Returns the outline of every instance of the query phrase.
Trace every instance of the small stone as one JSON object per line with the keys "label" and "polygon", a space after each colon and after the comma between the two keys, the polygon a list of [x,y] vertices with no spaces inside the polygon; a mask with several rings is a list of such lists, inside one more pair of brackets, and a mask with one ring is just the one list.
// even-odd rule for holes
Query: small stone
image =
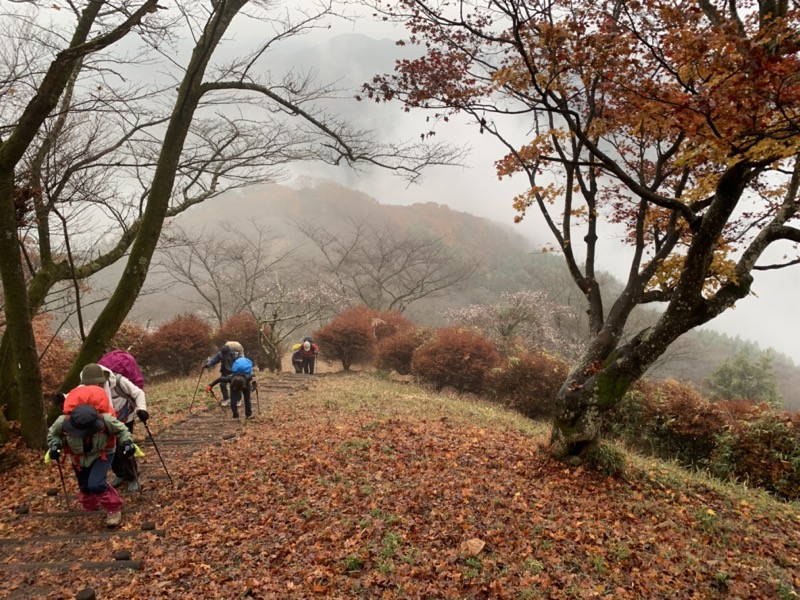
{"label": "small stone", "polygon": [[96,596],[95,591],[91,588],[85,588],[76,594],[75,600],[96,600]]}
{"label": "small stone", "polygon": [[155,530],[156,527],[154,522],[146,521],[148,522],[143,522],[141,526],[141,530],[146,531],[150,531]]}
{"label": "small stone", "polygon": [[56,496],[60,493],[59,492],[58,488],[50,488],[46,491],[46,495],[52,497]]}
{"label": "small stone", "polygon": [[232,439],[236,437],[236,436],[235,432],[234,434],[229,434],[223,435],[223,440],[227,440]]}
{"label": "small stone", "polygon": [[25,515],[30,513],[30,509],[28,505],[21,505],[17,507],[16,512],[16,513],[21,515]]}
{"label": "small stone", "polygon": [[127,550],[119,550],[114,553],[114,560],[119,561],[126,561],[131,559],[131,553]]}

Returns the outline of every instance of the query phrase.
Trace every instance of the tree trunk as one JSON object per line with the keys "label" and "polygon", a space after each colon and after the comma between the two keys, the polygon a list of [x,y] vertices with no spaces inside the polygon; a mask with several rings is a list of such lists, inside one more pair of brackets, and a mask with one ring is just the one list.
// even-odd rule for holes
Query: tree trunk
{"label": "tree trunk", "polygon": [[98,359],[102,355],[111,339],[127,316],[140,292],[145,280],[169,207],[178,164],[195,111],[204,92],[203,79],[209,61],[216,47],[233,19],[248,0],[230,0],[226,3],[211,3],[216,7],[206,24],[203,34],[197,42],[179,88],[171,117],[164,138],[139,232],[132,246],[126,267],[114,292],[88,334],[62,385],[62,389],[68,389],[77,384],[83,366]]}
{"label": "tree trunk", "polygon": [[14,172],[12,168],[0,171],[0,198],[11,201],[0,201],[0,272],[5,298],[6,330],[10,339],[11,352],[4,358],[9,359],[20,391],[24,392],[25,401],[19,401],[19,417],[21,425],[21,435],[26,444],[34,448],[45,448],[46,432],[42,394],[42,382],[38,362],[38,357],[30,314],[25,276],[20,257],[20,242],[17,231],[14,204]]}

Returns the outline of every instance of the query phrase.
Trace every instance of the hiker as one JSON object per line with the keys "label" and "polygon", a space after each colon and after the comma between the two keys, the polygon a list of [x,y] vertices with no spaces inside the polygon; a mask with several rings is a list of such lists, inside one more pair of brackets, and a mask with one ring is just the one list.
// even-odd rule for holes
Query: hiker
{"label": "hiker", "polygon": [[303,340],[300,350],[302,359],[302,373],[314,374],[316,359],[319,349],[313,342],[309,336]]}
{"label": "hiker", "polygon": [[101,414],[95,407],[88,404],[80,404],[71,409],[70,414],[59,416],[49,429],[47,436],[48,451],[44,461],[59,460],[63,454],[73,454],[73,467],[79,487],[78,501],[84,511],[106,510],[107,516],[106,525],[111,528],[118,526],[121,520],[122,501],[115,489],[106,482],[107,474],[116,450],[117,442],[121,445],[120,452],[126,456],[133,456],[136,450],[130,433],[124,424],[108,413]]}
{"label": "hiker", "polygon": [[[143,390],[122,374],[116,373],[107,367],[100,365],[106,380],[104,387],[111,400],[117,420],[124,423],[129,432],[133,433],[135,416],[145,424],[149,418],[145,394]],[[131,492],[140,490],[138,471],[138,466],[134,457],[127,457],[120,453],[115,453],[111,467],[115,477],[110,484],[116,488],[127,482],[127,491]]]}
{"label": "hiker", "polygon": [[95,363],[88,363],[82,370],[80,376],[80,385],[69,392],[63,400],[62,413],[68,415],[77,406],[87,404],[94,407],[101,414],[108,414],[115,416],[115,412],[108,394],[104,388],[109,378],[101,366]]}
{"label": "hiker", "polygon": [[245,416],[248,419],[253,418],[251,400],[251,388],[253,376],[252,363],[249,359],[240,356],[231,366],[229,375],[222,375],[211,383],[206,388],[206,392],[211,394],[214,386],[220,384],[221,389],[223,384],[230,383],[231,392],[230,405],[233,418],[238,419],[239,417],[238,407],[239,401],[243,396],[244,400]]}
{"label": "hiker", "polygon": [[303,360],[302,353],[301,344],[297,344],[297,349],[292,353],[291,360],[296,373],[302,373],[303,367]]}
{"label": "hiker", "polygon": [[[231,374],[231,367],[234,361],[238,358],[236,350],[226,343],[220,347],[219,351],[212,357],[208,359],[204,364],[204,368],[209,369],[219,363],[220,365],[220,387],[223,400],[222,405],[227,407],[230,403],[230,398],[228,388],[228,384],[229,380],[224,378]],[[241,350],[241,345],[236,342],[233,343]]]}

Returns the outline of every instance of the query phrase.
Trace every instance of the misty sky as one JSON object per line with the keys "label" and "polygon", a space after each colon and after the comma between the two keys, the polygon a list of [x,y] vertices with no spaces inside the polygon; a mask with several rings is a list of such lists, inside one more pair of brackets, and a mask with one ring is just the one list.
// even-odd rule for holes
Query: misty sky
{"label": "misty sky", "polygon": [[[444,167],[432,169],[420,183],[408,187],[403,181],[387,173],[373,169],[357,173],[348,168],[304,163],[292,166],[291,177],[307,176],[321,180],[335,181],[368,194],[383,204],[409,204],[417,202],[434,202],[513,226],[522,234],[539,244],[550,243],[549,234],[533,211],[521,225],[513,225],[512,197],[525,189],[524,179],[498,181],[492,163],[502,156],[503,150],[494,138],[479,133],[477,126],[456,121],[436,128],[436,141],[448,141],[472,149],[466,168]],[[311,66],[319,70],[319,78],[324,81],[339,81],[353,87],[353,95],[361,83],[377,73],[391,71],[394,57],[362,50],[357,38],[344,36],[364,35],[374,40],[394,40],[405,37],[405,31],[366,17],[350,21],[331,21],[332,28],[276,45],[270,64],[278,71],[295,66]],[[800,341],[793,331],[797,319],[793,301],[800,292],[800,267],[756,274],[753,289],[756,295],[741,301],[735,308],[705,327],[756,341],[764,348],[772,347],[800,364]],[[360,127],[374,129],[384,138],[412,140],[430,129],[424,112],[404,113],[399,103],[379,106],[371,102],[356,103],[348,99],[333,106],[355,120]],[[618,238],[607,231],[602,231],[598,267],[621,278],[626,275],[628,261],[622,253]],[[236,18],[221,56],[230,55],[262,37],[264,24],[245,18]],[[411,52],[410,48],[397,47],[387,41],[384,45],[392,53]],[[187,35],[185,47],[187,56],[192,46]],[[519,129],[522,135],[526,129],[523,122]],[[177,60],[185,63],[185,55]]]}

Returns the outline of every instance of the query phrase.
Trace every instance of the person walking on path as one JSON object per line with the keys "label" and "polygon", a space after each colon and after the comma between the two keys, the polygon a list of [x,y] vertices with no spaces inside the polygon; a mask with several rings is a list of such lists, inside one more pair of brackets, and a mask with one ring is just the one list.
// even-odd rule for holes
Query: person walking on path
{"label": "person walking on path", "polygon": [[[145,393],[128,378],[105,367],[100,366],[106,379],[104,386],[106,392],[109,396],[115,413],[115,417],[125,425],[131,434],[133,433],[135,416],[145,424],[149,418]],[[140,487],[138,479],[138,466],[134,457],[126,457],[121,453],[115,453],[112,463],[111,468],[115,475],[111,485],[117,487],[127,482],[127,491],[137,491]]]}
{"label": "person walking on path", "polygon": [[[238,356],[237,350],[226,343],[220,347],[219,351],[212,357],[208,359],[204,364],[204,368],[209,369],[217,364],[220,364],[220,387],[222,395],[222,405],[227,407],[230,403],[230,397],[228,387],[229,380],[224,379],[231,374],[231,366]],[[240,348],[242,347],[238,343],[234,342]]]}
{"label": "person walking on path", "polygon": [[313,342],[310,338],[306,338],[302,343],[301,350],[300,348],[302,359],[302,372],[308,374],[314,374],[315,369],[316,357],[319,351],[318,347]]}
{"label": "person walking on path", "polygon": [[253,375],[252,363],[248,358],[240,357],[232,365],[230,374],[221,376],[212,382],[206,388],[206,392],[211,393],[215,385],[220,384],[220,388],[224,384],[230,384],[231,392],[231,396],[230,405],[233,418],[238,419],[239,417],[238,407],[240,399],[244,398],[245,416],[248,420],[253,417],[251,399],[251,391]]}
{"label": "person walking on path", "polygon": [[87,404],[97,409],[99,413],[115,416],[115,412],[108,393],[104,388],[108,380],[108,376],[100,365],[89,363],[82,370],[80,376],[80,385],[69,392],[63,400],[62,413],[68,416],[76,406]]}
{"label": "person walking on path", "polygon": [[106,525],[111,528],[117,527],[121,521],[122,501],[115,489],[105,481],[116,449],[118,441],[121,446],[121,453],[127,456],[133,456],[136,450],[130,433],[125,425],[110,414],[106,413],[101,414],[95,407],[88,404],[80,404],[71,409],[70,414],[59,416],[48,430],[47,441],[49,449],[45,456],[45,463],[61,459],[62,455],[69,454],[73,455],[73,468],[77,479],[79,490],[78,500],[83,510],[88,511],[105,510],[107,514]]}

